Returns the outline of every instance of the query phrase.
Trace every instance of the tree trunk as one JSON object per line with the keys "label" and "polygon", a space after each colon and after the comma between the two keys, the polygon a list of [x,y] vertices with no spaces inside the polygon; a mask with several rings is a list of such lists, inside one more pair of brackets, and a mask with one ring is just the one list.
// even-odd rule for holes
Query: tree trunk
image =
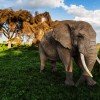
{"label": "tree trunk", "polygon": [[8,49],[11,48],[11,41],[8,41]]}

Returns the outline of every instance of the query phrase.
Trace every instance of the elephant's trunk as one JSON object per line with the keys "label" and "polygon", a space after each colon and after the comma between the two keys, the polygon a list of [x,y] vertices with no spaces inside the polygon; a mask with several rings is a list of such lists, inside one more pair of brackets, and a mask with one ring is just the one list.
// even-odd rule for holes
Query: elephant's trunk
{"label": "elephant's trunk", "polygon": [[100,65],[100,59],[97,57],[96,59]]}
{"label": "elephant's trunk", "polygon": [[[90,72],[91,72],[96,61],[97,54],[96,51],[96,43],[97,42],[93,41],[93,38],[92,40],[88,41],[90,40],[86,40],[84,44],[84,39],[82,42],[81,40],[78,46],[79,46],[79,52],[83,54],[84,55],[84,59],[87,67]],[[83,75],[86,75],[89,76],[87,75],[92,76],[85,70],[87,69],[83,69]]]}
{"label": "elephant's trunk", "polygon": [[81,53],[80,54],[81,60],[84,68],[91,77],[93,77],[86,64],[85,61],[84,55]]}

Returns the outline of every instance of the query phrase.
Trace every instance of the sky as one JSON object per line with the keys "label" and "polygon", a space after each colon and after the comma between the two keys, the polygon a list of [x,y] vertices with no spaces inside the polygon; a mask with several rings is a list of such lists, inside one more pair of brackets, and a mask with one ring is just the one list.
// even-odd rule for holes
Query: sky
{"label": "sky", "polygon": [[96,38],[96,42],[99,43],[100,43],[100,0],[0,0],[0,9],[9,8],[11,7],[12,8],[15,10],[22,9],[28,10],[32,13],[34,14],[35,11],[37,11],[41,13],[42,12],[48,11],[50,14],[53,20],[81,20],[89,22],[93,27],[95,30],[97,34]]}

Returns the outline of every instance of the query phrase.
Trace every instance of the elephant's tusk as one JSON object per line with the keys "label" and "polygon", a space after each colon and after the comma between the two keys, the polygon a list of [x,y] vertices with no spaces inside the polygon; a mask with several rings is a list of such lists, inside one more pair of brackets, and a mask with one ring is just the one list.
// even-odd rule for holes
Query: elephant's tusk
{"label": "elephant's tusk", "polygon": [[91,77],[93,77],[91,73],[87,67],[87,65],[86,65],[84,56],[81,52],[80,54],[82,63],[84,68]]}
{"label": "elephant's tusk", "polygon": [[100,59],[97,57],[96,59],[100,65]]}

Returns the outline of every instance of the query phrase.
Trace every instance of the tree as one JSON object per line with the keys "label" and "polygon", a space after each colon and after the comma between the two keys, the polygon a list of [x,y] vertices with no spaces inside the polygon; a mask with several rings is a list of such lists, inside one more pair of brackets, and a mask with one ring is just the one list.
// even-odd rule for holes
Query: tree
{"label": "tree", "polygon": [[[3,34],[7,37],[8,41],[8,48],[12,47],[11,46],[12,39],[13,41],[16,37],[20,37],[22,40],[24,36],[25,38],[26,36],[27,43],[28,41],[30,45],[30,42],[33,42],[34,44],[41,41],[42,37],[44,36],[45,32],[51,29],[51,24],[52,22],[50,14],[47,12],[41,13],[39,14],[36,10],[34,18],[30,12],[26,10],[21,10],[23,9],[16,11],[15,11],[11,9],[3,9],[1,10],[0,8],[0,27],[3,31]],[[46,20],[42,20],[43,17]]]}
{"label": "tree", "polygon": [[11,48],[11,39],[17,36],[17,22],[16,24],[17,20],[15,15],[15,11],[14,11],[11,9],[3,9],[0,13],[1,18],[0,19],[1,29],[3,32],[3,33],[8,40],[7,43],[8,41],[8,48]]}
{"label": "tree", "polygon": [[18,37],[19,34],[17,33],[21,33],[18,31],[21,31],[23,26],[23,22],[25,22],[25,21],[31,24],[32,24],[33,20],[33,18],[30,12],[26,10],[21,10],[15,11],[11,9],[2,9],[4,10],[0,10],[0,27],[3,31],[3,33],[8,40],[8,48],[11,48],[11,42],[14,38]]}

